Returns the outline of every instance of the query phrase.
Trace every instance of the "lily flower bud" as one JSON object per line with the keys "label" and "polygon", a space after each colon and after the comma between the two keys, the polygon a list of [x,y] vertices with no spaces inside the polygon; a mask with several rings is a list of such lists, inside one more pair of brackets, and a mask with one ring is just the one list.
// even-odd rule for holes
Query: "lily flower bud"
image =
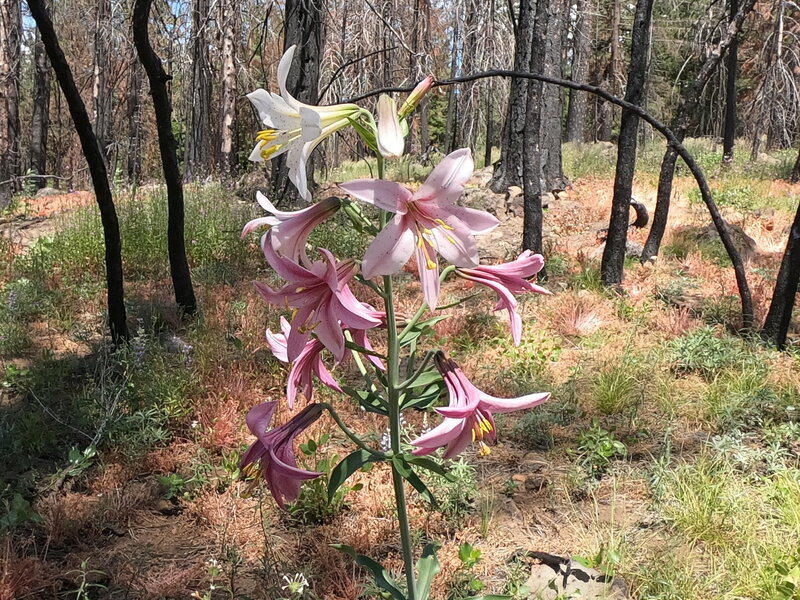
{"label": "lily flower bud", "polygon": [[422,99],[432,87],[434,82],[434,76],[429,75],[419,83],[410,94],[401,107],[398,118],[403,119],[409,115],[419,104]]}
{"label": "lily flower bud", "polygon": [[383,93],[379,98],[377,105],[377,114],[378,118],[377,129],[377,140],[378,150],[384,158],[398,158],[402,156],[404,149],[404,137],[400,126],[395,99]]}

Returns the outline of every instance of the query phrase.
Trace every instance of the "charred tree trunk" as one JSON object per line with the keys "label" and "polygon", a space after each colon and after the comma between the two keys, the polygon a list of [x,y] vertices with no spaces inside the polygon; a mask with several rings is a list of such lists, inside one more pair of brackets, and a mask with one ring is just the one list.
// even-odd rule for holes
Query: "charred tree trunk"
{"label": "charred tree trunk", "polygon": [[790,183],[797,183],[800,179],[800,150],[797,157],[790,175]]}
{"label": "charred tree trunk", "polygon": [[[501,156],[494,169],[493,176],[489,184],[490,188],[497,193],[505,192],[509,186],[523,184],[523,157],[526,144],[524,138],[527,116],[527,94],[530,82],[517,78],[512,78],[510,86],[509,97],[501,143]],[[515,47],[514,70],[524,72],[530,70],[533,27],[534,0],[520,0],[519,14],[514,23]]]}
{"label": "charred tree trunk", "polygon": [[211,126],[210,122],[212,85],[211,80],[211,63],[209,53],[209,39],[208,24],[210,5],[209,0],[192,0],[192,62],[193,68],[190,87],[188,92],[189,102],[189,121],[186,134],[185,161],[185,181],[193,181],[206,177],[212,170],[212,159]]}
{"label": "charred tree trunk", "polygon": [[[522,248],[537,253],[543,253],[543,211],[542,194],[544,190],[544,173],[542,167],[542,98],[545,90],[541,81],[529,80],[526,96],[526,107],[524,127],[523,178],[523,231]],[[546,47],[543,41],[547,31],[547,18],[549,0],[539,0],[536,5],[535,17],[531,35],[530,70],[536,74],[543,68],[546,56]],[[544,278],[546,274],[540,273],[540,277]]]}
{"label": "charred tree trunk", "polygon": [[[285,20],[284,51],[293,45],[298,45],[286,82],[287,88],[299,101],[309,104],[317,104],[320,67],[324,43],[324,25],[326,12],[324,0],[285,0]],[[299,196],[290,179],[284,154],[269,161],[272,168],[271,183],[272,193],[278,201],[293,201]],[[309,189],[313,189],[314,184],[313,173],[314,160],[309,160],[307,166]]]}
{"label": "charred tree trunk", "polygon": [[171,78],[164,70],[161,62],[150,45],[148,30],[149,16],[152,0],[136,0],[133,15],[133,28],[134,42],[140,59],[148,76],[156,120],[162,166],[167,187],[168,201],[168,250],[171,276],[175,293],[176,302],[181,310],[188,314],[193,314],[197,307],[185,248],[184,231],[184,201],[180,170],[177,157],[177,145],[172,129],[172,109],[167,90],[167,83]]}
{"label": "charred tree trunk", "polygon": [[[584,83],[588,82],[589,60],[591,49],[592,14],[593,8],[587,0],[578,0],[576,7],[577,14],[573,38],[573,57],[571,75],[570,80],[579,83]],[[570,90],[566,126],[566,142],[587,142],[586,130],[587,126],[588,100],[586,92]]]}
{"label": "charred tree trunk", "polygon": [[[728,27],[699,70],[691,86],[687,88],[680,106],[672,123],[672,129],[679,141],[683,141],[687,131],[696,115],[703,90],[710,79],[717,70],[726,51],[730,50],[737,37],[746,17],[753,8],[756,0],[746,0],[730,22]],[[668,147],[663,157],[659,177],[655,210],[653,216],[653,222],[641,257],[642,263],[650,260],[658,254],[667,225],[677,154],[673,148]]]}
{"label": "charred tree trunk", "polygon": [[[619,45],[621,13],[620,0],[613,0],[609,17],[610,33],[610,59],[603,87],[610,90],[612,94],[617,94],[619,77],[620,49]],[[612,137],[614,120],[613,106],[607,102],[603,102],[598,106],[597,125],[597,141],[610,141]]]}
{"label": "charred tree trunk", "polygon": [[108,74],[110,70],[110,48],[109,39],[111,35],[111,0],[97,0],[95,18],[92,101],[94,131],[101,148],[107,168],[113,165],[110,159],[113,151],[113,142],[111,131],[113,120],[111,97],[111,92],[108,82]]}
{"label": "charred tree trunk", "polygon": [[17,178],[20,173],[20,139],[19,95],[22,24],[19,0],[1,0],[0,5],[0,210],[8,205],[14,192],[16,191]]}
{"label": "charred tree trunk", "polygon": [[236,63],[236,38],[239,27],[239,11],[238,4],[232,0],[222,0],[220,4],[220,21],[222,28],[222,85],[220,166],[223,176],[228,177],[232,175],[236,167],[235,129],[236,111],[236,98],[238,93]]}
{"label": "charred tree trunk", "polygon": [[[622,283],[629,219],[631,194],[636,161],[639,119],[638,115],[627,109],[623,109],[618,146],[617,164],[615,177],[611,216],[606,243],[601,265],[601,276],[604,286],[618,286]],[[639,0],[637,4],[632,33],[630,66],[628,72],[625,100],[637,106],[641,105],[644,97],[645,79],[649,51],[653,0]]]}
{"label": "charred tree trunk", "polygon": [[770,342],[780,349],[784,349],[798,290],[798,283],[800,279],[800,206],[799,204],[790,230],[786,247],[775,285],[769,310],[761,334],[762,338]]}
{"label": "charred tree trunk", "polygon": [[[560,86],[545,86],[542,91],[541,102],[541,118],[540,146],[543,175],[543,192],[551,192],[565,189],[570,182],[564,177],[562,163],[563,122],[563,92]],[[546,4],[541,17],[546,21],[544,37],[533,41],[544,46],[544,62],[540,70],[532,66],[533,71],[555,78],[562,78],[563,50],[563,42],[566,31],[566,4],[564,0],[538,0],[538,2]],[[537,2],[537,19],[540,13]]]}
{"label": "charred tree trunk", "polygon": [[[456,93],[458,86],[450,86],[448,92],[448,98],[446,118],[445,137],[444,149],[445,153],[449,153],[455,150],[457,135],[457,130],[456,118],[458,99],[461,94]],[[459,51],[458,53],[458,44],[460,20],[458,17],[454,19],[453,40],[451,52],[450,77],[457,77]]]}
{"label": "charred tree trunk", "polygon": [[43,0],[27,0],[30,11],[36,23],[56,77],[65,98],[89,168],[104,232],[106,275],[108,295],[109,324],[112,338],[117,345],[128,338],[124,298],[120,235],[118,222],[105,164],[98,141],[94,133],[88,113],[73,78],[72,73],[61,49],[54,29]]}
{"label": "charred tree trunk", "polygon": [[[727,66],[726,83],[726,96],[723,141],[723,164],[732,164],[734,150],[737,114],[736,115],[737,101],[736,87],[738,64],[738,37],[734,35],[729,46],[726,62]],[[730,22],[733,23],[739,10],[738,5],[740,0],[728,0]]]}
{"label": "charred tree trunk", "polygon": [[[37,29],[34,48],[34,92],[30,136],[29,161],[30,167],[36,174],[43,175],[47,173],[47,144],[49,124],[50,86],[50,68],[40,34]],[[40,189],[46,185],[46,178],[37,178],[32,181],[35,188]]]}

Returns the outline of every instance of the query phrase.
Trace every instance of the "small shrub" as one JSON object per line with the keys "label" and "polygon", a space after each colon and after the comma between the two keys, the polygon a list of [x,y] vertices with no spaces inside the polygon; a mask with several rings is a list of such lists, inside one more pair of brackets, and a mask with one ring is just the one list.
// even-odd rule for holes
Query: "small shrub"
{"label": "small shrub", "polygon": [[578,437],[578,447],[572,452],[576,459],[577,463],[583,468],[590,478],[598,479],[604,474],[614,459],[624,457],[627,453],[627,447],[614,436],[613,432],[603,429],[597,420],[593,419],[589,428],[581,431]]}
{"label": "small shrub", "polygon": [[448,467],[449,479],[432,473],[428,481],[428,487],[438,503],[438,511],[444,515],[447,520],[456,526],[460,526],[466,516],[473,511],[475,500],[477,496],[477,485],[475,468],[462,457],[457,461],[451,462]]}
{"label": "small shrub", "polygon": [[599,369],[594,379],[592,387],[592,394],[595,408],[602,414],[607,416],[614,415],[624,416],[630,419],[634,419],[639,407],[644,399],[644,381],[647,376],[636,360],[623,358],[606,365]]}
{"label": "small shrub", "polygon": [[727,336],[718,337],[714,328],[710,327],[701,327],[691,331],[684,336],[671,340],[668,344],[673,368],[679,372],[696,373],[706,377],[711,377],[721,370],[740,365],[752,360],[752,356],[746,351],[741,341]]}

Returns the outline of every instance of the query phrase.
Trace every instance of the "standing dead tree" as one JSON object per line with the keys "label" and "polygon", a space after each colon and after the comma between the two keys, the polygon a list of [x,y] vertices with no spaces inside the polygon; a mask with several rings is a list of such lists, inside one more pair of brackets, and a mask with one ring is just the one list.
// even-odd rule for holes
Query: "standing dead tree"
{"label": "standing dead tree", "polygon": [[3,0],[0,4],[0,210],[10,202],[20,167],[19,139],[20,133],[19,98],[21,43],[22,35],[21,14],[19,0]]}
{"label": "standing dead tree", "polygon": [[[703,91],[711,77],[718,69],[722,58],[737,38],[747,16],[753,9],[756,0],[745,0],[738,11],[731,20],[716,45],[711,51],[697,73],[691,85],[685,89],[682,101],[672,122],[671,128],[679,141],[683,141],[695,117]],[[658,254],[667,226],[676,163],[678,157],[674,148],[668,147],[663,157],[660,169],[656,201],[652,225],[641,256],[642,263],[650,260]]]}
{"label": "standing dead tree", "polygon": [[[618,151],[610,221],[606,243],[601,262],[601,276],[603,284],[607,286],[618,286],[622,284],[632,188],[637,152],[639,117],[635,112],[623,109],[619,136]],[[643,103],[651,37],[651,28],[653,0],[639,0],[637,4],[632,33],[631,54],[625,97],[626,102],[637,106]]]}
{"label": "standing dead tree", "polygon": [[799,204],[789,233],[786,247],[776,281],[769,310],[760,336],[780,349],[784,349],[794,307],[800,279],[800,204]]}
{"label": "standing dead tree", "polygon": [[164,70],[161,61],[153,50],[149,40],[148,23],[152,0],[136,0],[133,13],[133,36],[139,58],[148,76],[156,119],[160,153],[164,177],[167,185],[168,205],[168,251],[171,275],[177,304],[186,314],[193,314],[197,307],[190,271],[186,255],[184,232],[184,201],[180,170],[177,157],[177,145],[172,129],[172,109],[167,89],[167,83],[171,79]]}
{"label": "standing dead tree", "polygon": [[119,226],[102,151],[92,128],[92,124],[68,64],[61,48],[51,20],[45,6],[44,0],[28,0],[28,6],[38,28],[52,67],[68,106],[90,172],[104,233],[108,312],[111,335],[115,345],[123,342],[128,336],[124,300],[123,275]]}

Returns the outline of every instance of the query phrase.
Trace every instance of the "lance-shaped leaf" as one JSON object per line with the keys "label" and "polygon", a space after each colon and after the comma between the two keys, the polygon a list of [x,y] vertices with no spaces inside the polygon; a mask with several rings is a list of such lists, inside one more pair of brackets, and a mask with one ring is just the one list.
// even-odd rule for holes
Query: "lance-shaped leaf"
{"label": "lance-shaped leaf", "polygon": [[349,556],[360,566],[368,570],[372,575],[378,587],[389,592],[394,600],[406,600],[406,597],[384,567],[376,561],[364,555],[357,553],[353,547],[342,544],[331,544],[332,547],[341,551]]}
{"label": "lance-shaped leaf", "polygon": [[432,508],[436,509],[439,505],[432,493],[421,479],[413,470],[410,464],[406,461],[402,455],[396,455],[391,458],[393,464],[400,475],[404,479],[430,504]]}
{"label": "lance-shaped leaf", "polygon": [[439,546],[433,543],[429,543],[425,547],[420,558],[417,563],[417,578],[415,587],[417,600],[428,600],[433,579],[441,569],[436,553]]}
{"label": "lance-shaped leaf", "polygon": [[331,473],[328,485],[328,503],[332,501],[336,492],[341,486],[354,472],[377,459],[375,455],[363,449],[358,449],[340,461]]}

